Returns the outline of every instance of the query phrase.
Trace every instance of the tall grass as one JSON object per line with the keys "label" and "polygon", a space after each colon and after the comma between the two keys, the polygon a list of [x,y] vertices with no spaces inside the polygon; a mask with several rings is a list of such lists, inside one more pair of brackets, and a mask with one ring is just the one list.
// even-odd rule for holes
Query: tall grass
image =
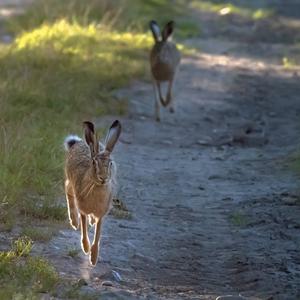
{"label": "tall grass", "polygon": [[33,4],[25,14],[11,20],[8,24],[7,28],[12,32],[17,32],[26,31],[41,25],[45,22],[54,24],[57,20],[64,19],[71,23],[75,22],[83,26],[86,26],[92,23],[101,24],[119,31],[126,31],[142,33],[148,30],[148,26],[149,20],[154,19],[163,24],[171,19],[175,19],[178,25],[175,33],[177,37],[182,38],[198,35],[200,30],[196,22],[187,17],[188,7],[188,1],[184,0],[88,0],[84,1],[80,0],[46,0],[41,0],[33,2]]}
{"label": "tall grass", "polygon": [[23,236],[14,241],[10,250],[8,251],[0,251],[0,299],[39,299],[36,294],[43,292],[48,292],[52,290],[58,282],[59,276],[53,267],[45,260],[39,257],[32,257],[30,254],[32,247],[32,242],[28,237]]}
{"label": "tall grass", "polygon": [[[140,1],[136,0],[117,0],[113,1],[95,0],[84,1],[78,0],[40,0],[34,2],[25,14],[9,21],[8,28],[17,35],[12,45],[0,45],[0,166],[0,223],[10,223],[5,227],[10,229],[13,216],[21,212],[26,215],[41,218],[63,219],[66,214],[65,209],[55,200],[62,194],[64,153],[62,147],[64,136],[68,133],[80,133],[82,121],[97,118],[109,113],[117,114],[126,112],[126,102],[114,98],[114,91],[127,83],[134,78],[143,78],[147,73],[148,66],[147,62],[148,50],[152,43],[151,35],[144,31],[149,20],[157,17],[160,21],[182,15],[183,11],[169,5],[169,1],[163,0]],[[180,8],[184,1],[177,0]]]}
{"label": "tall grass", "polygon": [[1,154],[0,159],[1,168],[0,175],[0,203],[14,204],[16,200],[21,199],[26,202],[20,205],[23,209],[30,203],[34,202],[34,206],[39,206],[48,199],[62,192],[62,168],[63,158],[62,143],[64,135],[69,132],[81,132],[81,121],[88,119],[93,119],[110,112],[121,113],[126,109],[125,104],[113,98],[112,91],[128,82],[130,78],[141,77],[145,74],[146,48],[150,46],[151,40],[149,35],[142,34],[120,33],[91,25],[85,26],[63,20],[50,25],[45,24],[30,32],[26,32],[20,35],[10,47],[1,47],[0,94],[0,126],[1,130],[0,141]]}

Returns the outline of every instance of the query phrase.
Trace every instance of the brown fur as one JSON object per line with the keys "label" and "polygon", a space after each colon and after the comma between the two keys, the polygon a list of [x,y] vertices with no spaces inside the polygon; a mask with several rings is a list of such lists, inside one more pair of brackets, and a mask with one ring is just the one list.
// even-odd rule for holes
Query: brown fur
{"label": "brown fur", "polygon": [[[115,169],[113,161],[111,161],[110,154],[120,134],[121,128],[119,123],[113,127],[116,121],[112,126],[108,134],[107,142],[109,149],[105,146],[100,147],[92,127],[86,126],[86,130],[85,134],[86,142],[77,138],[76,142],[70,146],[66,145],[67,151],[65,169],[65,189],[68,205],[69,217],[71,225],[74,229],[78,229],[79,225],[79,218],[81,223],[81,243],[83,251],[87,254],[90,252],[90,261],[93,266],[97,263],[102,219],[110,210],[115,184]],[[87,225],[88,227],[87,217],[89,217],[91,224],[95,224],[95,233],[94,240],[91,247],[87,232]],[[116,134],[109,134],[112,132],[116,132]],[[102,166],[109,166],[107,169]],[[102,181],[103,177],[106,181]]]}
{"label": "brown fur", "polygon": [[174,43],[168,42],[160,41],[155,44],[151,50],[150,55],[150,62],[152,74],[155,80],[162,82],[165,81],[170,81],[175,75],[177,67],[180,61],[180,55]]}
{"label": "brown fur", "polygon": [[[160,104],[165,107],[171,104],[170,111],[174,112],[172,92],[172,88],[175,78],[176,73],[180,62],[180,53],[175,44],[167,40],[172,33],[174,26],[174,21],[167,23],[160,37],[159,34],[159,27],[155,21],[150,21],[150,28],[153,34],[155,43],[150,52],[150,64],[154,85],[156,115],[156,119],[159,121],[160,120],[159,111],[160,110],[158,100],[156,96],[158,90]],[[162,96],[160,83],[168,81],[168,90],[167,94],[166,99]]]}

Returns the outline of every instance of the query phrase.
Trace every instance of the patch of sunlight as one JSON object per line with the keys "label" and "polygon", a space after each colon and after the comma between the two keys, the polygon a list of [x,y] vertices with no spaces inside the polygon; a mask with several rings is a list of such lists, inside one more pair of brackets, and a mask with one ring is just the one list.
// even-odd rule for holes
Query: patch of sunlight
{"label": "patch of sunlight", "polygon": [[18,15],[24,12],[24,10],[19,8],[15,8],[17,7],[13,8],[4,8],[0,9],[0,17],[7,18],[18,14]]}
{"label": "patch of sunlight", "polygon": [[[31,50],[38,49],[42,47],[52,46],[53,50],[68,54],[80,55],[82,59],[88,54],[103,59],[112,60],[113,53],[118,50],[116,47],[120,47],[127,48],[128,52],[134,49],[149,49],[153,43],[153,39],[150,33],[144,33],[122,32],[112,31],[108,28],[94,24],[83,26],[77,23],[71,23],[66,20],[60,20],[53,24],[45,24],[29,32],[24,33],[18,36],[14,44],[14,49],[18,51],[26,49]],[[178,48],[186,53],[191,54],[193,53],[192,49],[189,49],[182,44],[178,44]],[[92,48],[93,48],[94,53],[90,53]],[[103,51],[104,48],[108,51]]]}
{"label": "patch of sunlight", "polygon": [[297,63],[297,59],[289,57],[283,57],[282,59],[282,63],[283,67],[287,69],[291,69],[299,67],[299,60]]}
{"label": "patch of sunlight", "polygon": [[226,15],[230,13],[231,13],[231,8],[229,7],[225,7],[223,8],[219,11],[220,16],[221,15]]}
{"label": "patch of sunlight", "polygon": [[238,6],[226,1],[220,3],[214,3],[210,1],[197,1],[195,0],[190,2],[190,4],[191,8],[209,12],[217,13],[223,16],[231,14],[235,14],[245,18],[248,18],[256,20],[271,17],[274,13],[274,11],[269,9],[256,9],[246,8]]}
{"label": "patch of sunlight", "polygon": [[[45,24],[38,28],[30,32],[23,33],[16,39],[15,44],[17,49],[20,50],[26,48],[31,49],[45,45],[50,41],[59,41],[61,44],[70,38],[80,36],[90,38],[94,37],[97,31],[95,25],[91,25],[83,27],[75,23],[71,25],[70,23],[65,20],[61,20],[53,24]],[[58,43],[54,44],[57,48]]]}
{"label": "patch of sunlight", "polygon": [[252,15],[252,18],[256,20],[263,19],[270,17],[275,13],[271,10],[263,9],[259,9],[255,11],[254,11]]}
{"label": "patch of sunlight", "polygon": [[[121,42],[126,45],[136,48],[136,47],[145,49],[151,45],[152,41],[150,34],[143,34],[127,32],[122,33],[114,31],[111,31],[102,26],[98,28],[94,23],[87,26],[82,26],[77,23],[70,23],[66,20],[60,20],[53,24],[45,24],[40,27],[29,32],[24,33],[17,37],[15,44],[17,50],[40,48],[42,46],[47,46],[50,42],[55,50],[62,51],[66,53],[83,54],[84,49],[88,49],[90,45],[96,46],[96,43],[100,43],[104,42],[104,47],[105,46],[110,43],[117,42]],[[103,45],[99,44],[99,48],[103,46]]]}

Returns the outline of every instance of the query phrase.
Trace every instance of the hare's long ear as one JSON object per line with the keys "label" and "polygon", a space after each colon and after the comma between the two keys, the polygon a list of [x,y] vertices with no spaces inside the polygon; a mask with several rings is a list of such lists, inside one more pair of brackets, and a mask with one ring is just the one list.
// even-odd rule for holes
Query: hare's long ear
{"label": "hare's long ear", "polygon": [[95,152],[95,149],[96,145],[94,144],[97,144],[95,134],[94,125],[92,122],[86,121],[84,122],[83,122],[85,130],[85,138],[86,142],[90,148],[90,150],[93,157],[97,152]]}
{"label": "hare's long ear", "polygon": [[109,152],[110,153],[112,152],[115,145],[119,138],[121,131],[121,125],[119,121],[117,120],[115,121],[114,121],[109,130],[106,137],[105,142],[105,150]]}
{"label": "hare's long ear", "polygon": [[169,21],[165,26],[162,32],[162,40],[165,41],[172,35],[174,29],[175,23],[174,21]]}
{"label": "hare's long ear", "polygon": [[149,26],[154,38],[155,42],[157,42],[160,40],[161,32],[160,34],[160,29],[156,21],[152,20],[149,22]]}

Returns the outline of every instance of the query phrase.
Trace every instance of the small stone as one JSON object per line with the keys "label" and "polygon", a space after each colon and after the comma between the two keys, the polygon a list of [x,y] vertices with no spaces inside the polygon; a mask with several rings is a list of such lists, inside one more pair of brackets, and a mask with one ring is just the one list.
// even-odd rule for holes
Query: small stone
{"label": "small stone", "polygon": [[87,286],[82,286],[80,289],[79,293],[79,297],[76,299],[88,299],[93,298],[93,300],[96,296],[96,292],[94,288]]}
{"label": "small stone", "polygon": [[294,196],[295,197],[291,196],[285,196],[287,197],[283,197],[282,200],[285,205],[294,206],[292,205],[297,205],[298,202],[299,204],[298,199],[298,198]]}
{"label": "small stone", "polygon": [[118,281],[122,281],[122,278],[120,274],[116,271],[112,270],[112,274],[115,280]]}
{"label": "small stone", "polygon": [[51,298],[52,297],[48,294],[39,294],[40,299],[39,297],[39,299],[44,300],[50,300]]}
{"label": "small stone", "polygon": [[78,283],[77,283],[79,287],[83,286],[87,286],[88,284],[86,280],[82,278],[78,280]]}
{"label": "small stone", "polygon": [[198,139],[197,144],[201,145],[206,146],[211,144],[211,141],[205,140],[199,140]]}
{"label": "small stone", "polygon": [[281,196],[289,196],[289,192],[285,191],[286,192],[283,192],[282,191]]}
{"label": "small stone", "polygon": [[103,281],[102,284],[102,286],[113,286],[113,283],[110,281]]}
{"label": "small stone", "polygon": [[221,199],[223,200],[221,201],[230,201],[234,200],[230,197],[226,197]]}
{"label": "small stone", "polygon": [[215,174],[216,175],[212,175],[208,177],[208,181],[209,180],[221,179],[222,177],[219,175]]}
{"label": "small stone", "polygon": [[216,299],[217,300],[246,300],[251,298],[246,298],[242,296],[241,296],[226,295],[222,296],[218,296]]}

